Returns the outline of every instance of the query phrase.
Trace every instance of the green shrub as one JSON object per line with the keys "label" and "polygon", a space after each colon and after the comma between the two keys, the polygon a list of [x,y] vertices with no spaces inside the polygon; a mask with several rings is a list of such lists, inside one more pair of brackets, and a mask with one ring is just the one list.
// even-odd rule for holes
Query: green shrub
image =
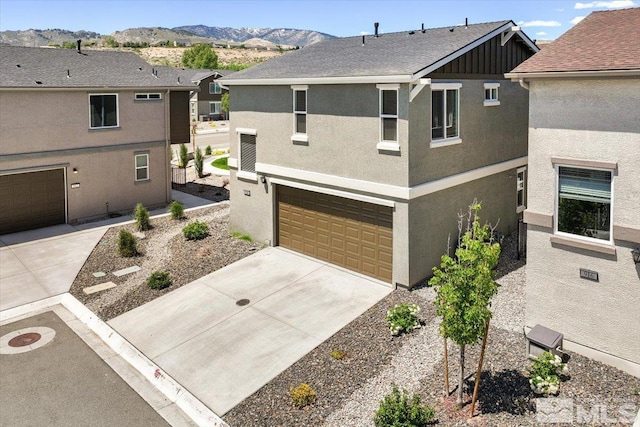
{"label": "green shrub", "polygon": [[178,166],[181,168],[186,168],[189,159],[188,158],[188,151],[186,145],[182,142],[179,147],[179,161]]}
{"label": "green shrub", "polygon": [[205,147],[205,155],[207,156],[211,156],[212,154],[212,149],[210,145],[207,145],[206,149]]}
{"label": "green shrub", "polygon": [[194,158],[194,167],[198,178],[202,178],[204,176],[203,173],[203,162],[204,158],[201,149],[198,147],[196,150]]}
{"label": "green shrub", "polygon": [[393,336],[399,335],[403,332],[408,332],[421,327],[418,316],[420,309],[417,305],[404,303],[396,306],[387,312],[387,316],[386,319],[389,325],[389,328]]}
{"label": "green shrub", "polygon": [[537,394],[554,395],[558,393],[559,386],[561,381],[559,377],[562,373],[567,371],[567,367],[566,363],[562,363],[562,359],[558,356],[546,351],[541,355],[533,360],[530,372],[530,377],[529,381],[531,389]]}
{"label": "green shrub", "polygon": [[140,203],[138,203],[135,208],[134,213],[134,218],[136,222],[136,227],[138,231],[142,231],[149,230],[151,227],[150,221],[149,214],[146,208]]}
{"label": "green shrub", "polygon": [[427,405],[422,407],[419,396],[415,395],[411,398],[408,392],[404,388],[401,394],[397,386],[393,385],[392,392],[384,397],[374,417],[374,425],[380,427],[422,427],[429,422],[433,420],[435,413],[434,409]]}
{"label": "green shrub", "polygon": [[299,409],[314,403],[316,398],[316,394],[314,390],[306,383],[302,383],[296,387],[290,387],[289,392],[295,406]]}
{"label": "green shrub", "polygon": [[183,234],[187,240],[199,240],[205,238],[208,234],[208,225],[204,222],[196,220],[186,225],[182,230]]}
{"label": "green shrub", "polygon": [[184,208],[182,204],[180,202],[176,201],[172,201],[169,206],[169,208],[170,218],[174,220],[179,220],[183,218],[184,218]]}
{"label": "green shrub", "polygon": [[168,272],[158,271],[154,271],[147,279],[147,284],[149,288],[158,290],[167,288],[167,287],[171,286],[172,282]]}
{"label": "green shrub", "polygon": [[137,240],[135,236],[130,232],[124,229],[120,229],[118,237],[118,251],[120,256],[127,257],[132,257],[138,254],[137,244]]}
{"label": "green shrub", "polygon": [[251,236],[237,232],[232,232],[231,235],[233,237],[242,240],[244,240],[248,242],[252,242],[252,240]]}
{"label": "green shrub", "polygon": [[348,356],[348,354],[342,350],[336,349],[330,353],[331,357],[337,360],[341,360]]}

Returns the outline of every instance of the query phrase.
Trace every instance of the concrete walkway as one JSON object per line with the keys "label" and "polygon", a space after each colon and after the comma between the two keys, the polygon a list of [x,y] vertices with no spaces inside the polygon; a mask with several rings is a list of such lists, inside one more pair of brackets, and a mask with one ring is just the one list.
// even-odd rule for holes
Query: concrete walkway
{"label": "concrete walkway", "polygon": [[391,288],[382,283],[311,258],[276,247],[265,249],[107,322],[115,330],[217,414],[221,416],[391,292]]}

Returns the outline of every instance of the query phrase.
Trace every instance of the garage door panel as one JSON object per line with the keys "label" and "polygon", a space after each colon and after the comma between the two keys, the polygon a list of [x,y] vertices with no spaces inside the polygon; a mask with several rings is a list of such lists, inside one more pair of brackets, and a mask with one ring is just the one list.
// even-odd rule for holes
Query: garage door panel
{"label": "garage door panel", "polygon": [[278,208],[278,237],[280,245],[335,264],[390,282],[392,267],[392,208],[339,197],[286,187],[277,186]]}

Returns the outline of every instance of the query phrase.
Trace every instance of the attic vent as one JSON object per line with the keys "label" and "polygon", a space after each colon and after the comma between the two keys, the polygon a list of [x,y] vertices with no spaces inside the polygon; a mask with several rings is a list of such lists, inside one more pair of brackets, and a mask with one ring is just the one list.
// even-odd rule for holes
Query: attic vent
{"label": "attic vent", "polygon": [[70,71],[68,68],[67,73],[67,78],[68,78],[72,77],[70,75]]}
{"label": "attic vent", "polygon": [[426,31],[424,27],[424,23],[422,23],[421,28],[421,32],[423,33],[427,32]]}
{"label": "attic vent", "polygon": [[450,30],[450,32],[454,32],[454,28],[450,28],[449,32]]}
{"label": "attic vent", "polygon": [[416,33],[413,31],[411,31],[407,34],[412,35]]}
{"label": "attic vent", "polygon": [[378,31],[379,29],[379,24],[380,23],[376,22],[374,24],[375,37],[377,38],[379,35]]}
{"label": "attic vent", "polygon": [[21,65],[20,64],[16,64],[17,69],[18,68],[21,68]]}
{"label": "attic vent", "polygon": [[42,85],[42,81],[36,81],[34,82],[38,85]]}
{"label": "attic vent", "polygon": [[139,67],[138,70],[141,71],[143,70],[142,67]]}

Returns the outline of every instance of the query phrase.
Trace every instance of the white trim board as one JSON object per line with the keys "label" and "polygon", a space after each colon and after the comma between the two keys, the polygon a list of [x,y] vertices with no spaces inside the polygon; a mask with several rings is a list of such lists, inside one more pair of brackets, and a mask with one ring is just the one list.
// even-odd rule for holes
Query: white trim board
{"label": "white trim board", "polygon": [[[502,162],[421,184],[411,187],[405,187],[343,177],[262,163],[256,163],[256,173],[277,177],[284,180],[288,178],[296,182],[303,181],[321,186],[337,187],[348,192],[357,192],[370,194],[384,198],[405,201],[411,200],[469,182],[527,165],[528,160],[526,156]],[[278,178],[271,178],[271,182],[276,181]]]}
{"label": "white trim board", "polygon": [[395,207],[395,202],[391,200],[367,196],[359,194],[323,187],[316,186],[279,178],[271,178],[270,181],[271,184],[281,185],[314,192],[350,199],[393,208]]}

